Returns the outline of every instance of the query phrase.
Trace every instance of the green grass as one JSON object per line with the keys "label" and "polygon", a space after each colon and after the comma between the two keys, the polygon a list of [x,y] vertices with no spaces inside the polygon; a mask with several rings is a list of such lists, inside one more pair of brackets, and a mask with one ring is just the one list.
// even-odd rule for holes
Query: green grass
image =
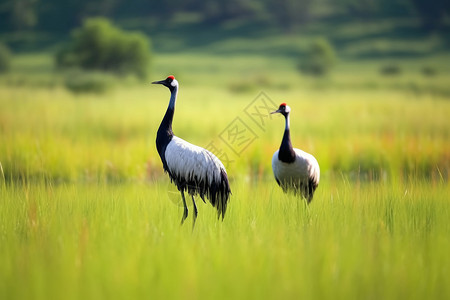
{"label": "green grass", "polygon": [[[0,92],[0,103],[3,108],[0,114],[0,160],[7,180],[48,178],[59,182],[126,181],[133,179],[141,180],[161,175],[161,167],[154,143],[156,130],[167,106],[168,91],[158,86],[144,84],[140,87],[123,88],[104,95],[73,95],[62,89],[40,89],[2,88]],[[435,180],[448,179],[449,174],[450,130],[447,119],[450,112],[450,103],[443,98],[430,95],[417,95],[387,90],[329,90],[297,89],[293,88],[288,90],[270,89],[264,90],[275,104],[286,102],[292,107],[292,138],[295,146],[313,153],[319,161],[323,172],[343,172],[357,175],[406,179],[411,173]],[[233,162],[228,169],[236,177],[249,176],[271,176],[270,158],[280,143],[284,123],[282,118],[273,117],[267,120],[263,129],[257,127],[242,111],[259,94],[257,90],[236,94],[226,89],[181,85],[174,126],[175,134],[203,147],[214,141],[227,151]],[[236,117],[240,117],[259,137],[239,156],[228,150],[218,137]]]}
{"label": "green grass", "polygon": [[232,298],[273,299],[298,297],[344,299],[352,298],[385,299],[443,299],[450,293],[447,283],[450,261],[447,254],[449,247],[449,188],[447,184],[430,185],[421,181],[398,185],[387,185],[376,183],[349,183],[344,177],[323,181],[312,206],[307,207],[297,199],[283,194],[272,182],[247,186],[244,181],[232,185],[234,195],[224,223],[218,221],[212,208],[201,204],[196,229],[191,231],[191,217],[183,227],[179,226],[181,211],[168,197],[166,184],[87,185],[71,184],[12,185],[2,191],[0,263],[0,295],[5,299],[111,298],[116,299],[143,298]]}

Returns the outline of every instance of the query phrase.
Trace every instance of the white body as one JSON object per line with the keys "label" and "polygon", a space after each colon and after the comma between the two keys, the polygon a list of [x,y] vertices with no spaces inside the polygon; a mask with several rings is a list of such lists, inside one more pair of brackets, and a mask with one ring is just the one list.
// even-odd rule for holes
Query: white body
{"label": "white body", "polygon": [[279,150],[274,153],[272,160],[272,167],[275,178],[279,180],[280,184],[287,184],[291,182],[298,182],[308,184],[310,179],[318,184],[320,177],[320,170],[319,165],[316,159],[310,154],[303,151],[299,149],[294,148],[296,155],[296,160],[292,163],[286,163],[279,160],[278,156]]}
{"label": "white body", "polygon": [[172,174],[187,179],[194,179],[194,178],[206,180],[210,185],[213,181],[220,182],[221,180],[221,170],[225,170],[225,168],[219,159],[209,151],[198,146],[192,144],[178,137],[174,136],[167,146],[165,152],[165,158],[169,169]]}

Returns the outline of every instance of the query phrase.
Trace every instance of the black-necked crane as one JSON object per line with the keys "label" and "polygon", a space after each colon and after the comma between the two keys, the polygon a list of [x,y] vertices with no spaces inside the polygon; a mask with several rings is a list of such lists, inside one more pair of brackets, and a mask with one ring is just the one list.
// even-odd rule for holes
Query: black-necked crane
{"label": "black-necked crane", "polygon": [[218,214],[218,218],[224,218],[231,192],[225,167],[219,159],[209,151],[200,147],[187,142],[182,139],[175,136],[172,130],[172,124],[179,85],[175,77],[171,75],[164,80],[152,82],[154,84],[161,84],[167,87],[171,93],[168,107],[158,130],[156,140],[156,146],[163,165],[164,171],[167,172],[172,182],[174,182],[181,194],[184,207],[184,211],[181,222],[182,225],[188,214],[188,209],[185,198],[184,192],[187,191],[191,196],[194,210],[193,225],[194,226],[198,214],[198,210],[195,201],[194,196],[199,195],[205,204],[205,195],[209,201],[217,210]]}
{"label": "black-necked crane", "polygon": [[309,204],[313,198],[314,193],[319,183],[320,175],[320,170],[319,165],[314,156],[299,149],[293,148],[290,137],[290,107],[283,102],[276,111],[272,112],[272,114],[279,113],[285,117],[285,129],[280,148],[274,154],[272,160],[272,167],[275,178],[277,182],[282,188],[284,192],[292,191],[296,194],[299,194],[306,199]]}

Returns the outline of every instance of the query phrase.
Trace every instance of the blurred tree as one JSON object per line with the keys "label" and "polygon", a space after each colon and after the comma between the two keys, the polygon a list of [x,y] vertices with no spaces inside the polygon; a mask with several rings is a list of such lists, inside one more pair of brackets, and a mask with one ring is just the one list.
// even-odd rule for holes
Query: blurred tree
{"label": "blurred tree", "polygon": [[15,28],[20,29],[29,28],[35,26],[37,22],[37,13],[36,8],[37,0],[13,0],[12,15],[11,13],[12,22]]}
{"label": "blurred tree", "polygon": [[41,5],[39,6],[40,18],[40,27],[45,30],[56,32],[65,32],[81,25],[84,19],[96,16],[101,16],[110,17],[114,14],[122,0],[67,0],[63,1],[57,0],[41,0]]}
{"label": "blurred tree", "polygon": [[315,1],[311,0],[231,0],[227,1],[217,0],[172,0],[168,2],[151,0],[63,0],[1,0],[0,5],[0,32],[4,32],[31,28],[49,33],[64,34],[81,25],[84,19],[96,16],[104,16],[118,20],[136,21],[134,24],[143,24],[142,20],[153,20],[145,25],[158,23],[173,26],[177,16],[184,15],[195,15],[199,24],[210,25],[222,25],[226,22],[238,19],[246,19],[249,23],[255,20],[266,22],[272,20],[272,24],[287,31],[292,31],[297,25],[306,23],[315,17],[326,18],[352,19],[374,17],[379,18],[403,16],[420,16],[426,28],[439,28],[450,14],[450,0],[436,0],[432,1],[420,0],[342,0],[338,1],[326,0]]}
{"label": "blurred tree", "polygon": [[191,3],[198,0],[191,0],[185,1],[181,0],[161,1],[135,0],[131,1],[119,0],[113,0],[117,2],[115,5],[114,14],[117,18],[123,17],[134,18],[144,17],[149,18],[153,18],[166,23],[170,22],[174,15],[182,11],[187,11]]}
{"label": "blurred tree", "polygon": [[273,18],[276,22],[279,25],[287,31],[291,31],[295,25],[299,24],[304,23],[310,19],[310,11],[312,0],[279,0],[275,1],[271,0],[268,0],[266,6],[269,13]]}
{"label": "blurred tree", "polygon": [[59,52],[56,57],[56,65],[63,68],[78,67],[87,70],[98,70],[112,72],[120,74],[126,74],[133,73],[142,78],[146,77],[150,59],[150,41],[145,35],[135,32],[125,32],[114,26],[105,18],[92,18],[86,20],[81,28],[75,29],[72,34],[72,42],[69,47]]}
{"label": "blurred tree", "polygon": [[0,28],[4,30],[19,30],[26,29],[34,27],[37,23],[38,19],[38,0],[8,0],[0,3]]}
{"label": "blurred tree", "polygon": [[336,5],[344,10],[348,14],[352,17],[364,18],[371,17],[411,16],[413,14],[411,0],[340,0]]}
{"label": "blurred tree", "polygon": [[351,15],[361,17],[365,17],[374,15],[378,11],[380,6],[376,0],[341,0],[341,4]]}
{"label": "blurred tree", "polygon": [[206,23],[211,24],[219,24],[224,21],[236,19],[245,17],[249,18],[253,18],[257,15],[263,13],[264,9],[262,4],[255,0],[233,0],[227,1],[215,0],[197,1],[193,0],[189,7],[192,8],[196,11],[201,11],[204,19]]}
{"label": "blurred tree", "polygon": [[74,70],[66,73],[64,82],[64,86],[70,91],[77,94],[84,93],[95,93],[100,94],[105,92],[109,90],[115,83],[115,77],[109,74],[103,72],[93,71],[89,71],[89,72],[77,70]]}
{"label": "blurred tree", "polygon": [[402,70],[400,66],[396,63],[392,62],[381,67],[380,70],[380,74],[386,76],[395,76],[401,74]]}
{"label": "blurred tree", "polygon": [[301,72],[309,75],[318,76],[322,76],[327,74],[334,66],[337,60],[334,48],[328,40],[324,38],[318,38],[310,45],[305,54],[300,61],[299,68]]}
{"label": "blurred tree", "polygon": [[115,17],[129,17],[131,16],[136,17],[149,16],[154,9],[157,3],[152,1],[140,0],[135,0],[130,2],[128,1],[118,1],[117,6],[115,12]]}
{"label": "blurred tree", "polygon": [[423,0],[411,0],[415,7],[417,12],[421,18],[423,26],[427,29],[435,29],[441,26],[445,16],[450,16],[450,0],[435,0],[431,1]]}
{"label": "blurred tree", "polygon": [[75,27],[80,25],[85,14],[85,10],[86,2],[82,0],[67,0],[63,1],[55,0],[41,0],[42,2],[40,6],[40,28],[46,31],[53,32],[66,32]]}
{"label": "blurred tree", "polygon": [[4,73],[10,70],[11,65],[11,61],[12,55],[10,49],[5,45],[1,43],[0,44],[0,73]]}

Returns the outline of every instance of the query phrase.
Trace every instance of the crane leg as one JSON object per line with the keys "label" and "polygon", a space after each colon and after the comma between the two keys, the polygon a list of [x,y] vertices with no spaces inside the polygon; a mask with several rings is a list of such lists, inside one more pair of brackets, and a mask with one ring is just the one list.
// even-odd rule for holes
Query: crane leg
{"label": "crane leg", "polygon": [[187,207],[185,198],[184,193],[185,192],[181,191],[182,201],[183,199],[184,210],[181,222],[181,226],[183,224],[188,215],[188,207]]}
{"label": "crane leg", "polygon": [[198,213],[198,211],[195,200],[193,195],[191,195],[192,199],[193,206],[194,208],[193,223],[193,228],[194,228],[196,220]]}

